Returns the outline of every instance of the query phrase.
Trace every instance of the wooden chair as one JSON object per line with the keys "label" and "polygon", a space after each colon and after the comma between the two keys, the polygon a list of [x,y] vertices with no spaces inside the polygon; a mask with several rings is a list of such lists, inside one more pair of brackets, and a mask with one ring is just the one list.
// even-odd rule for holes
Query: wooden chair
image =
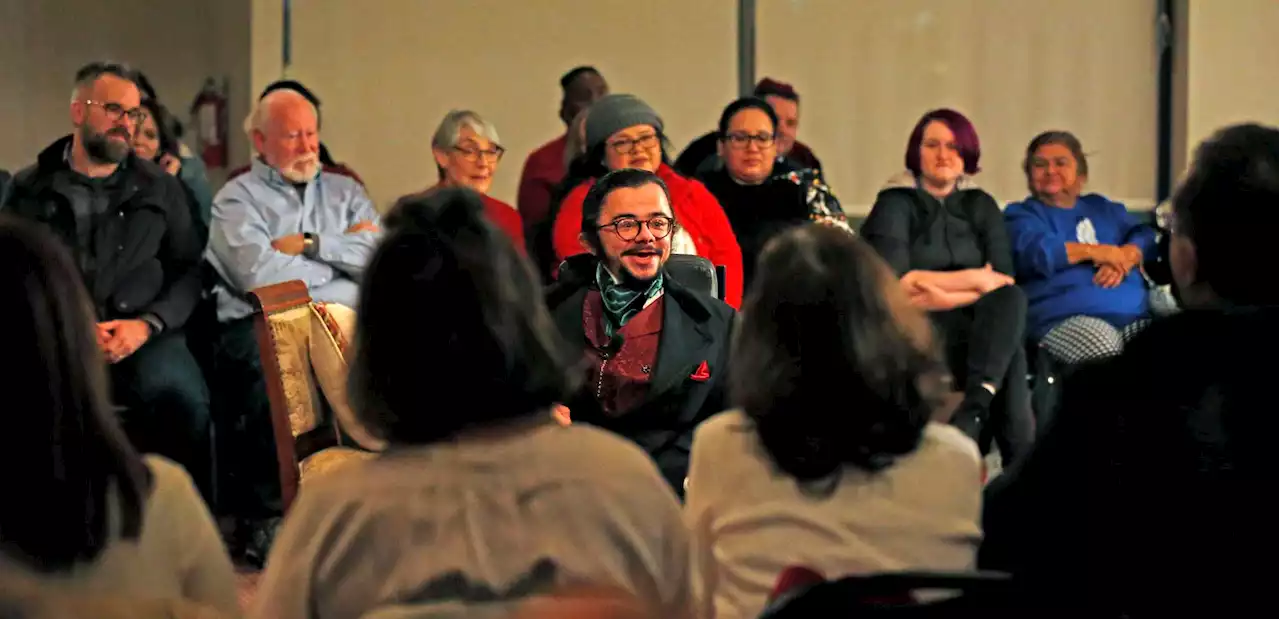
{"label": "wooden chair", "polygon": [[354,311],[343,306],[313,302],[304,283],[295,280],[253,290],[250,294],[256,306],[255,328],[270,405],[284,509],[288,510],[301,486],[307,479],[354,461],[368,458],[386,445],[362,427],[350,409],[346,396],[346,352],[354,324]]}

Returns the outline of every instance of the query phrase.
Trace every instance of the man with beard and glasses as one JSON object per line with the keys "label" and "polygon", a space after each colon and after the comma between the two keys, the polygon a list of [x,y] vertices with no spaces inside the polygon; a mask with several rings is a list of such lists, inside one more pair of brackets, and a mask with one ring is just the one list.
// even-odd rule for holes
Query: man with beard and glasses
{"label": "man with beard and glasses", "polygon": [[558,282],[547,292],[547,301],[559,330],[569,343],[582,349],[588,371],[584,387],[566,405],[573,421],[591,423],[632,439],[649,453],[677,494],[682,496],[694,426],[706,418],[725,409],[724,388],[734,311],[727,304],[683,286],[668,275],[665,265],[671,254],[671,236],[680,224],[675,220],[665,183],[653,172],[629,168],[607,173],[592,186],[584,200],[580,239],[590,253],[569,258]]}
{"label": "man with beard and glasses", "polygon": [[69,108],[74,131],[42,150],[34,164],[15,175],[3,211],[45,224],[70,247],[91,294],[98,323],[98,339],[103,356],[110,365],[112,391],[127,432],[140,451],[157,452],[179,461],[190,472],[207,501],[212,501],[209,394],[201,371],[189,348],[183,329],[201,296],[200,258],[204,243],[196,232],[181,183],[152,162],[134,156],[130,141],[144,114],[134,71],[123,65],[93,62],[77,71]]}
{"label": "man with beard and glasses", "polygon": [[247,293],[255,289],[292,280],[304,281],[313,300],[355,308],[358,297],[358,283],[378,241],[381,222],[370,199],[357,179],[321,169],[317,110],[305,96],[292,89],[278,89],[262,97],[253,113],[251,137],[257,155],[248,171],[228,181],[214,197],[207,259],[219,277],[214,289],[220,326],[214,343],[216,372],[211,378],[217,396],[214,402],[219,423],[236,429],[234,455],[222,468],[231,478],[223,500],[230,512],[241,518],[246,558],[254,562],[263,560],[282,509],[269,405]]}

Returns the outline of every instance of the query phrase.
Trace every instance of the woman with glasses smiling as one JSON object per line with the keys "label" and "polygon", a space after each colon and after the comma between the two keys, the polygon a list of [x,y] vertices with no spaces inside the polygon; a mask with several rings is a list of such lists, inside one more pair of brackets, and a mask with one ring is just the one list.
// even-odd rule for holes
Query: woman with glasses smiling
{"label": "woman with glasses smiling", "polygon": [[742,299],[742,253],[729,221],[719,203],[701,182],[681,176],[670,167],[662,120],[652,108],[634,95],[617,94],[604,97],[592,106],[586,120],[586,153],[573,162],[559,193],[564,196],[554,217],[553,244],[558,261],[588,251],[580,235],[584,199],[595,180],[612,171],[629,168],[639,169],[654,173],[666,183],[674,216],[681,225],[672,234],[671,253],[700,255],[725,270],[725,303],[737,309]]}
{"label": "woman with glasses smiling", "polygon": [[486,217],[511,238],[522,255],[526,252],[522,220],[515,207],[488,195],[494,175],[505,152],[500,143],[496,128],[477,113],[469,110],[452,110],[442,120],[432,139],[432,150],[438,173],[438,182],[431,190],[443,187],[466,187],[480,194],[484,204]]}
{"label": "woman with glasses smiling", "polygon": [[744,271],[744,287],[749,289],[753,278],[756,259],[769,239],[785,229],[808,222],[831,224],[851,232],[837,201],[823,185],[806,179],[792,166],[777,157],[777,135],[778,117],[767,101],[756,97],[744,97],[729,104],[722,113],[718,128],[718,152],[725,165],[697,176],[723,207],[741,247]]}

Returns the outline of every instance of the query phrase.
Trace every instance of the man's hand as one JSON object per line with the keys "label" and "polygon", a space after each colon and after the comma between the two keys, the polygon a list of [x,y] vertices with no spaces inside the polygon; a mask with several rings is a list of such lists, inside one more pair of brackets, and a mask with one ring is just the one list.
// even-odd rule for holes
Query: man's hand
{"label": "man's hand", "polygon": [[360,232],[380,232],[380,228],[370,221],[359,221],[346,230],[346,234],[352,234]]}
{"label": "man's hand", "polygon": [[1123,270],[1118,267],[1108,264],[1099,268],[1095,274],[1094,283],[1099,286],[1105,288],[1114,288],[1118,286],[1123,282],[1127,275]]}
{"label": "man's hand", "polygon": [[107,359],[111,363],[117,363],[133,354],[147,342],[151,335],[151,327],[143,320],[131,319],[133,320],[115,320],[98,323],[99,342],[102,346]]}
{"label": "man's hand", "polygon": [[282,253],[295,256],[302,255],[305,248],[305,236],[300,233],[283,237],[273,240],[271,244],[274,249]]}

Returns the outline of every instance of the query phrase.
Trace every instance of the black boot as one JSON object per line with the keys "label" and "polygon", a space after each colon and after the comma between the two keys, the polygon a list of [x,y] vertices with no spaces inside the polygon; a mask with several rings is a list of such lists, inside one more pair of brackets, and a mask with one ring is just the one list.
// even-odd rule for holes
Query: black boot
{"label": "black boot", "polygon": [[981,450],[983,431],[989,418],[991,403],[994,398],[994,394],[983,386],[979,385],[967,389],[963,400],[952,416],[951,424],[963,432],[978,444]]}

